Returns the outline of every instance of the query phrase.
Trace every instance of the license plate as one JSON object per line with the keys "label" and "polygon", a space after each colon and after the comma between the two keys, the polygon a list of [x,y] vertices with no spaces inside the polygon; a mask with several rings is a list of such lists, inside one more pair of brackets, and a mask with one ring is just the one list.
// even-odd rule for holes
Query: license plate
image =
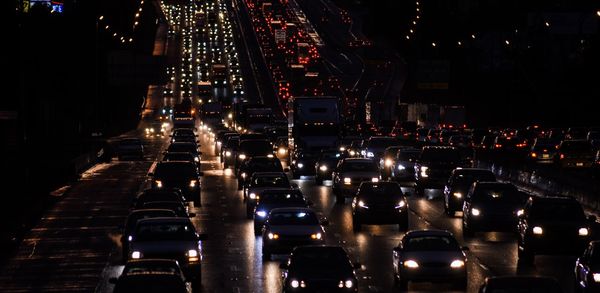
{"label": "license plate", "polygon": [[581,163],[576,163],[576,166],[579,167],[585,166],[584,165],[584,163],[583,163],[579,162]]}
{"label": "license plate", "polygon": [[543,154],[542,157],[544,159],[548,159],[550,157],[549,154]]}

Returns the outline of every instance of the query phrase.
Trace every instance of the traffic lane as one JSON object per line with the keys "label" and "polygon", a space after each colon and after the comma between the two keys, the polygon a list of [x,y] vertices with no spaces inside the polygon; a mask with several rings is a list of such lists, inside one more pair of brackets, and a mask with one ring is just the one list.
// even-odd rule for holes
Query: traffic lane
{"label": "traffic lane", "polygon": [[[152,165],[150,161],[115,161],[108,163],[101,163],[86,171],[78,182],[44,214],[37,225],[27,234],[16,253],[0,271],[0,286],[3,292],[76,291],[92,291],[97,287],[99,277],[105,268],[118,239],[116,227],[123,223],[131,199],[146,177],[147,170]],[[159,151],[157,143],[150,142],[147,146],[148,158]]]}
{"label": "traffic lane", "polygon": [[451,218],[445,215],[440,190],[427,190],[425,198],[409,197],[409,203],[412,211],[435,228],[451,231],[461,243],[465,243],[470,249],[471,255],[477,258],[481,265],[489,271],[491,275],[537,275],[550,276],[557,279],[565,292],[571,292],[574,280],[573,272],[576,256],[536,256],[534,266],[522,265],[518,264],[517,245],[517,237],[512,233],[477,233],[474,237],[465,239],[462,234],[462,220],[457,212],[457,217]]}
{"label": "traffic lane", "polygon": [[[315,203],[313,207],[317,212],[327,217],[330,223],[326,228],[328,243],[340,245],[346,248],[353,259],[358,261],[363,265],[363,269],[357,271],[359,279],[359,286],[360,292],[393,292],[398,289],[394,286],[393,276],[392,251],[393,247],[397,246],[404,235],[404,231],[399,233],[397,225],[365,225],[361,232],[352,232],[352,213],[349,199],[343,204],[337,204],[330,185],[330,181],[325,181],[326,186],[316,186],[312,177],[304,177],[296,181],[306,197]],[[489,273],[470,252],[466,252],[469,259],[468,268],[468,292],[475,292]],[[437,291],[452,292],[451,287],[447,284],[416,283],[410,285],[411,291]],[[409,230],[424,229],[438,228],[426,221],[418,213],[410,212],[409,217]]]}

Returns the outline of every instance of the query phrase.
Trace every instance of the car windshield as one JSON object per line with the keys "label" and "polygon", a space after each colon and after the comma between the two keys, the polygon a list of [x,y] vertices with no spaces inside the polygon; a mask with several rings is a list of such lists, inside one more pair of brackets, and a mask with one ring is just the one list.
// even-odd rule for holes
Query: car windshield
{"label": "car windshield", "polygon": [[289,182],[287,178],[288,177],[280,176],[258,176],[253,180],[252,185],[255,187],[289,187]]}
{"label": "car windshield", "polygon": [[471,196],[474,202],[502,203],[521,203],[526,200],[524,196],[520,194],[515,187],[511,185],[495,185],[491,186],[486,186],[480,187],[478,186],[472,196]]}
{"label": "car windshield", "polygon": [[294,253],[291,262],[294,266],[295,269],[313,270],[317,270],[326,268],[329,269],[333,268],[338,269],[350,269],[350,263],[346,254],[342,249],[326,249],[305,249],[300,252]]}
{"label": "car windshield", "polygon": [[348,162],[344,162],[341,167],[341,172],[378,172],[379,170],[377,165],[371,162],[354,162],[350,161]]}
{"label": "car windshield", "polygon": [[194,228],[191,224],[167,222],[165,223],[146,223],[138,224],[134,239],[136,241],[172,241],[185,240],[187,241],[196,240],[196,233]]}
{"label": "car windshield", "polygon": [[272,149],[272,147],[268,140],[247,140],[245,141],[240,141],[239,150],[240,153],[248,154],[252,154],[269,153]]}
{"label": "car windshield", "polygon": [[191,178],[196,176],[196,166],[191,163],[185,163],[177,164],[179,163],[160,164],[159,162],[154,173],[155,177],[162,178],[174,178],[178,179]]}
{"label": "car windshield", "polygon": [[532,218],[540,220],[546,220],[551,221],[559,219],[565,221],[581,221],[585,220],[585,216],[584,212],[582,208],[579,204],[575,202],[557,201],[542,201],[535,203],[532,209],[531,216]]}
{"label": "car windshield", "polygon": [[415,236],[408,239],[404,240],[404,251],[450,251],[461,250],[456,240],[453,238],[445,236]]}
{"label": "car windshield", "polygon": [[400,151],[398,154],[398,159],[402,161],[413,161],[417,159],[420,156],[421,152],[420,150],[400,150]]}
{"label": "car windshield", "polygon": [[360,187],[359,195],[363,195],[377,197],[382,197],[386,196],[387,197],[397,195],[401,195],[402,191],[399,184],[393,183],[384,183],[380,184],[364,183]]}
{"label": "car windshield", "polygon": [[293,203],[297,203],[301,204],[305,202],[302,193],[291,191],[293,192],[266,192],[261,196],[260,203],[263,204],[276,204]]}
{"label": "car windshield", "polygon": [[271,212],[269,216],[269,221],[268,219],[270,225],[319,225],[319,221],[316,216],[313,212],[301,211],[291,211],[289,212],[277,212],[275,213]]}
{"label": "car windshield", "polygon": [[258,169],[262,169],[273,170],[282,169],[281,162],[277,159],[270,160],[266,159],[252,159],[249,163],[249,167],[251,168]]}
{"label": "car windshield", "polygon": [[197,152],[197,148],[195,145],[191,144],[184,143],[180,144],[178,143],[174,143],[168,146],[167,152],[182,152],[195,153]]}
{"label": "car windshield", "polygon": [[423,150],[420,158],[422,161],[433,162],[455,162],[460,161],[460,153],[455,149],[430,149],[428,150]]}
{"label": "car windshield", "polygon": [[564,141],[560,148],[562,152],[591,152],[592,150],[592,145],[587,141],[566,141],[565,143]]}
{"label": "car windshield", "polygon": [[496,177],[492,172],[488,171],[478,171],[476,172],[460,172],[454,176],[454,183],[461,185],[470,185],[474,182],[478,181],[483,182],[496,182]]}

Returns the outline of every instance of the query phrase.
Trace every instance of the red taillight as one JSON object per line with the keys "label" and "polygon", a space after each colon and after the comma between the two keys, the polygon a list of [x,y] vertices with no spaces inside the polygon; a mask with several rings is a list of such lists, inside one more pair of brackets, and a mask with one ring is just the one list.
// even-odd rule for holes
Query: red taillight
{"label": "red taillight", "polygon": [[565,155],[564,157],[564,154],[560,154],[560,159],[564,159]]}
{"label": "red taillight", "polygon": [[495,144],[496,149],[497,148],[501,148],[503,146],[500,144]]}

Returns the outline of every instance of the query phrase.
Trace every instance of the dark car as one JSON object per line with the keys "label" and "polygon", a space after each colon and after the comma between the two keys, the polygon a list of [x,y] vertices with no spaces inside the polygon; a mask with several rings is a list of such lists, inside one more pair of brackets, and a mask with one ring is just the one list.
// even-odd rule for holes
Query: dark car
{"label": "dark car", "polygon": [[530,150],[529,157],[531,160],[537,163],[552,163],[554,159],[559,143],[555,141],[549,139],[541,138],[536,138]]}
{"label": "dark car", "polygon": [[421,153],[421,150],[416,148],[404,148],[399,150],[395,159],[394,158],[394,163],[391,176],[395,180],[402,184],[413,183],[415,179],[415,172],[414,165]]}
{"label": "dark car", "polygon": [[396,158],[398,153],[403,149],[411,148],[407,146],[393,146],[385,149],[383,154],[379,161],[379,166],[382,171],[382,178],[389,178],[392,176]]}
{"label": "dark car", "polygon": [[186,279],[198,284],[201,282],[201,270],[202,254],[200,238],[191,222],[188,218],[171,218],[157,218],[143,219],[138,221],[135,231],[131,235],[129,256],[131,260],[142,259],[152,259],[156,258],[173,259],[177,261],[184,273]]}
{"label": "dark car", "polygon": [[234,137],[239,137],[239,135],[237,132],[228,130],[219,130],[215,135],[214,141],[215,145],[214,152],[215,155],[219,155],[221,153],[221,149],[224,142],[226,141],[227,137],[236,136]]}
{"label": "dark car", "polygon": [[238,190],[242,190],[249,182],[255,172],[284,172],[281,162],[278,158],[271,156],[255,156],[244,161],[239,168],[237,175]]}
{"label": "dark car", "polygon": [[201,158],[201,153],[202,152],[198,151],[198,146],[193,142],[174,142],[169,145],[165,153],[164,154],[168,153],[177,152],[186,152],[192,154],[194,157],[194,161],[196,162],[200,162]]}
{"label": "dark car", "polygon": [[523,263],[533,263],[536,254],[580,254],[589,242],[592,234],[591,226],[595,223],[595,216],[586,217],[582,207],[575,199],[568,197],[559,197],[551,196],[549,197],[530,197],[525,206],[519,218],[518,229],[518,253],[519,261]]}
{"label": "dark car", "polygon": [[560,166],[564,168],[588,168],[592,166],[594,161],[595,156],[595,152],[592,145],[589,141],[585,140],[564,140],[559,146],[556,153],[554,158],[556,163]]}
{"label": "dark car", "polygon": [[465,198],[463,209],[462,226],[463,236],[473,236],[475,232],[482,231],[497,231],[514,232],[518,222],[518,215],[523,212],[523,207],[529,196],[524,193],[519,191],[515,186],[510,183],[490,182],[477,182],[473,184]]}
{"label": "dark car", "polygon": [[408,228],[408,202],[403,194],[399,184],[392,182],[363,182],[360,186],[358,191],[352,202],[352,219],[354,231],[361,231],[361,224],[398,224],[399,230],[405,232]]}
{"label": "dark car", "polygon": [[330,180],[333,170],[337,164],[340,158],[342,158],[342,154],[338,151],[332,150],[323,150],[320,154],[316,161],[315,166],[315,183],[318,185],[322,185],[324,180]]}
{"label": "dark car", "polygon": [[444,206],[446,214],[453,217],[455,213],[462,210],[464,199],[472,184],[479,181],[484,182],[495,182],[496,178],[493,172],[487,169],[469,168],[458,168],[453,170],[447,184],[444,189]]}
{"label": "dark car", "polygon": [[237,151],[237,156],[235,164],[236,170],[240,166],[243,161],[250,158],[254,156],[274,156],[272,146],[268,139],[251,139],[245,140],[240,137],[240,139]]}
{"label": "dark car", "polygon": [[380,159],[383,155],[386,148],[399,145],[399,141],[394,137],[378,136],[374,136],[364,141],[362,147],[361,151],[361,155],[366,158],[372,158],[375,162],[379,162]]}
{"label": "dark car", "polygon": [[534,293],[538,292],[542,293],[562,293],[561,285],[554,278],[538,276],[499,276],[495,277],[486,278],[485,282],[480,288],[478,292],[481,293]]}
{"label": "dark car", "polygon": [[308,208],[312,203],[306,200],[304,196],[300,190],[290,189],[268,189],[263,191],[255,209],[254,222],[254,229],[255,235],[261,235],[263,225],[270,211],[276,208],[293,207],[297,207]]}
{"label": "dark car", "polygon": [[248,183],[244,189],[244,199],[246,203],[246,214],[248,219],[252,218],[254,214],[254,209],[264,190],[277,188],[278,189],[291,189],[298,186],[296,185],[291,185],[285,173],[281,172],[254,172]]}
{"label": "dark car", "polygon": [[153,172],[147,174],[152,177],[152,188],[156,189],[169,188],[177,188],[182,191],[187,201],[193,201],[195,205],[201,205],[201,195],[200,178],[204,174],[199,171],[196,164],[189,162],[173,161],[175,162],[158,162]]}
{"label": "dark car", "polygon": [[180,189],[176,188],[170,188],[172,189],[164,188],[159,189],[149,189],[145,190],[136,197],[133,201],[132,207],[135,209],[141,209],[145,203],[149,202],[158,201],[175,201],[185,203],[186,199],[183,195]]}
{"label": "dark car", "polygon": [[349,256],[343,248],[338,246],[302,246],[294,249],[286,263],[282,263],[281,269],[285,271],[283,282],[283,292],[358,292],[358,283],[354,270],[360,268],[360,264],[351,262]]}
{"label": "dark car", "polygon": [[239,143],[239,136],[228,136],[221,147],[221,160],[223,163],[223,168],[226,169],[231,166],[235,165],[237,154],[237,150]]}
{"label": "dark car", "polygon": [[414,166],[415,174],[415,194],[422,196],[426,188],[431,188],[438,189],[443,188],[449,178],[452,171],[461,164],[462,160],[460,153],[457,148],[444,146],[425,146],[422,150],[418,160],[417,161]]}
{"label": "dark car", "polygon": [[421,230],[417,231],[411,231],[405,234],[398,246],[393,249],[393,259],[394,279],[396,284],[404,291],[407,291],[409,282],[451,282],[457,289],[465,291],[467,284],[467,259],[465,253],[466,247],[460,247],[453,234],[447,231],[437,230]]}
{"label": "dark car", "polygon": [[577,259],[575,266],[575,292],[600,292],[600,241],[591,241],[584,252],[582,256]]}
{"label": "dark car", "polygon": [[167,209],[173,211],[177,217],[194,217],[196,213],[190,213],[188,207],[181,202],[177,201],[149,201],[151,202],[146,202],[142,205],[141,209]]}
{"label": "dark car", "polygon": [[379,182],[381,179],[380,171],[376,163],[372,159],[356,158],[345,158],[339,162],[332,175],[332,191],[336,197],[336,201],[340,203],[344,202],[346,197],[353,197],[356,193],[360,185],[363,181],[372,182]]}
{"label": "dark car", "polygon": [[317,160],[319,152],[317,151],[310,151],[298,148],[294,150],[291,154],[290,160],[291,162],[290,167],[291,175],[293,179],[298,179],[302,176],[310,176],[315,175],[315,169],[314,167]]}
{"label": "dark car", "polygon": [[164,209],[141,209],[137,210],[130,212],[126,219],[123,229],[121,238],[122,254],[123,261],[126,262],[129,258],[128,251],[129,253],[129,243],[130,237],[135,228],[138,220],[142,219],[160,217],[175,217],[176,215],[172,210]]}
{"label": "dark car", "polygon": [[184,275],[177,261],[168,259],[145,259],[143,260],[131,260],[125,265],[121,274],[118,278],[110,278],[109,282],[115,284],[114,292],[187,292]]}

